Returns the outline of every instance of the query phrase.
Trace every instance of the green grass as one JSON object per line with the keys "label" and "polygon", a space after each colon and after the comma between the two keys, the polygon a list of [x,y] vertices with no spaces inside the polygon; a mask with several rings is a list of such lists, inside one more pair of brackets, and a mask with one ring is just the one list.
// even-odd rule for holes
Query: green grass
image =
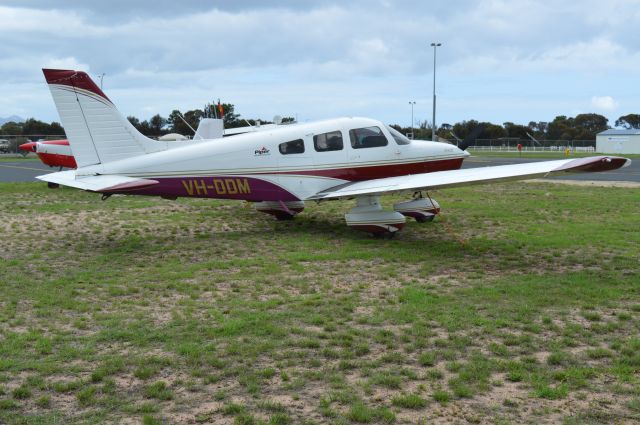
{"label": "green grass", "polygon": [[[640,384],[640,266],[640,190],[634,189],[565,187],[558,185],[516,183],[447,190],[432,194],[443,206],[443,215],[428,225],[410,222],[394,240],[378,240],[346,228],[342,216],[354,203],[350,201],[310,205],[294,222],[278,223],[237,202],[114,197],[103,203],[98,196],[69,189],[49,190],[39,184],[0,184],[0,423],[117,423],[129,418],[142,423],[206,422],[222,415],[228,423],[267,423],[403,423],[407,417],[428,417],[443,404],[455,411],[482,411],[488,422],[520,422],[519,410],[535,411],[533,422],[556,421],[558,404],[581,400],[592,392],[611,401],[605,406],[609,422],[639,420],[638,391]],[[574,419],[598,418],[600,409],[576,412]],[[403,198],[382,198],[386,208]]]}
{"label": "green grass", "polygon": [[20,154],[15,154],[17,155],[0,155],[0,163],[5,162],[26,162],[24,163],[33,162],[38,162],[40,161],[38,157],[36,156],[32,156],[33,154],[26,157],[25,157]]}
{"label": "green grass", "polygon": [[409,394],[403,394],[396,396],[392,399],[392,404],[399,407],[412,409],[416,409],[424,407],[427,405],[427,401],[417,394],[413,393]]}
{"label": "green grass", "polygon": [[523,151],[521,154],[516,151],[515,152],[478,150],[470,149],[471,156],[486,157],[519,158],[517,157],[528,158],[541,158],[552,159],[575,158],[603,155],[610,155],[621,156],[629,158],[640,158],[640,154],[614,154],[590,153],[576,152],[572,153],[567,157],[563,151],[554,152],[546,151],[548,152],[536,151]]}

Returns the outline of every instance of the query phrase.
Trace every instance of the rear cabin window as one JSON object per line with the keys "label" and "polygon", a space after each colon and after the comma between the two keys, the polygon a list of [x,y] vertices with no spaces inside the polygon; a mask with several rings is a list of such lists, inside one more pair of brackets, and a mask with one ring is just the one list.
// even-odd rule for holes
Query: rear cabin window
{"label": "rear cabin window", "polygon": [[297,139],[295,140],[279,144],[279,149],[280,153],[284,155],[295,154],[300,154],[305,152],[304,143],[302,139]]}
{"label": "rear cabin window", "polygon": [[388,145],[388,141],[378,126],[363,128],[349,130],[350,139],[352,148],[356,149],[380,147]]}
{"label": "rear cabin window", "polygon": [[314,136],[314,146],[316,151],[321,152],[341,150],[343,149],[343,142],[342,135],[340,131],[331,132],[320,134]]}

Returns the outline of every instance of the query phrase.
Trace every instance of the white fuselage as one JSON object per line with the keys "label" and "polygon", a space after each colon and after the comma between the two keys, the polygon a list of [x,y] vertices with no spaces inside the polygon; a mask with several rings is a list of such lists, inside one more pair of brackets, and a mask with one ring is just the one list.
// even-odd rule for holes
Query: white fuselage
{"label": "white fuselage", "polygon": [[[243,199],[246,192],[233,187],[246,182],[237,178],[249,178],[247,185],[255,186],[251,181],[260,180],[270,185],[264,198],[258,194],[264,187],[250,188],[250,200],[287,200],[296,199],[303,200],[325,189],[349,182],[459,168],[467,153],[452,145],[437,142],[413,141],[409,144],[398,144],[386,127],[378,121],[365,118],[341,118],[311,123],[285,126],[271,130],[202,142],[192,145],[78,169],[77,175],[108,174],[124,175],[157,180],[161,183],[145,194]],[[382,131],[387,141],[386,146],[355,149],[350,140],[350,129],[377,127]],[[342,134],[343,149],[317,152],[313,136],[338,131]],[[280,144],[300,139],[304,142],[304,153],[284,154],[279,149]],[[277,189],[273,185],[294,196],[284,199],[278,199]],[[171,183],[169,189],[163,183]]]}

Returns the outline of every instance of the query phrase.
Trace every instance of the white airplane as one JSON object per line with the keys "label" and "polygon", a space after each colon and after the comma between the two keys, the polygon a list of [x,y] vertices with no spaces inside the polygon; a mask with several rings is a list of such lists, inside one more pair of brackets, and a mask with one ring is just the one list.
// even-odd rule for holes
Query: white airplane
{"label": "white airplane", "polygon": [[[86,73],[78,71],[43,69],[78,166],[76,170],[63,171],[37,177],[52,186],[63,185],[103,194],[103,200],[114,194],[149,195],[172,199],[184,197],[232,199],[254,201],[256,209],[282,219],[291,219],[303,210],[305,201],[322,201],[336,199],[356,199],[357,205],[345,215],[347,226],[378,235],[393,234],[403,228],[407,216],[420,222],[431,220],[440,210],[438,203],[422,193],[434,189],[500,181],[536,178],[560,173],[614,170],[631,164],[627,158],[603,156],[467,169],[460,169],[462,162],[470,154],[455,146],[444,143],[411,140],[377,120],[366,118],[341,118],[309,123],[280,126],[267,130],[242,134],[227,138],[181,142],[179,147],[147,138],[135,129]],[[392,211],[382,210],[379,196],[390,193],[414,194],[412,198],[394,205]]]}

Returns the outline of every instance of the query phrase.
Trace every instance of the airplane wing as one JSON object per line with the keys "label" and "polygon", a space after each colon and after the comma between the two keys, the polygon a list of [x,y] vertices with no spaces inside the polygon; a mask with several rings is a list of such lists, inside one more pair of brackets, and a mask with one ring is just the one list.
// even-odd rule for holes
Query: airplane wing
{"label": "airplane wing", "polygon": [[593,172],[613,170],[627,166],[631,163],[629,159],[611,156],[597,156],[585,158],[539,162],[520,164],[472,168],[393,177],[348,183],[330,188],[316,194],[308,199],[315,200],[349,198],[367,195],[377,195],[427,190],[513,180],[522,180],[543,177],[550,175],[562,173]]}
{"label": "airplane wing", "polygon": [[92,175],[86,176],[80,175],[76,175],[76,170],[68,170],[44,175],[36,177],[37,179],[51,183],[78,188],[84,190],[103,193],[134,191],[154,185],[158,184],[158,180],[144,179],[119,175]]}

